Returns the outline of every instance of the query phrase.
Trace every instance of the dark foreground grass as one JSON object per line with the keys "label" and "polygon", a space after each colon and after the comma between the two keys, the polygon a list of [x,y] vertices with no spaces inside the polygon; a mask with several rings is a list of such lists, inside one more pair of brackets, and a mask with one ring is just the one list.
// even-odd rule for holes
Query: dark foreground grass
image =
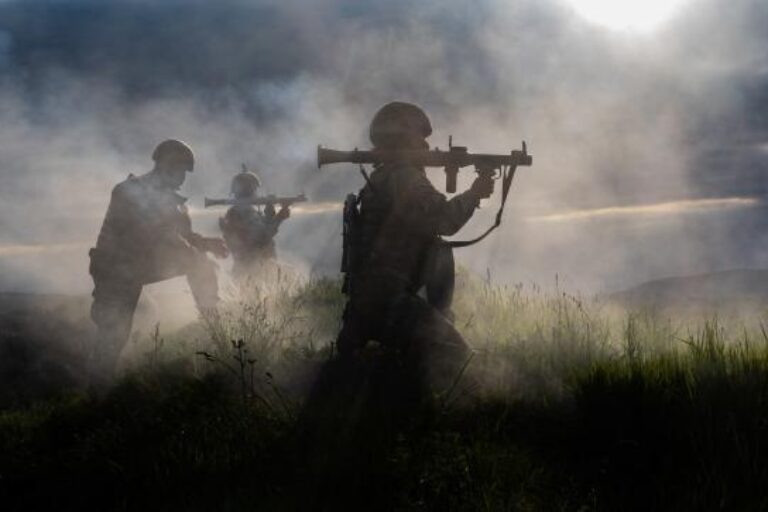
{"label": "dark foreground grass", "polygon": [[[193,377],[162,372],[126,378],[106,396],[99,398],[80,395],[0,414],[0,485],[3,509],[73,508],[101,510],[305,510],[321,502],[317,509],[404,510],[768,510],[768,351],[727,349],[722,353],[601,362],[573,377],[569,393],[558,398],[506,400],[503,396],[487,397],[466,408],[429,413],[413,411],[384,437],[370,421],[337,426],[319,436],[307,435],[308,427],[323,431],[323,425],[302,423],[298,416],[279,414],[256,398],[244,398],[220,376]],[[326,448],[320,458],[308,439]]]}
{"label": "dark foreground grass", "polygon": [[463,278],[457,291],[457,326],[477,351],[466,376],[483,387],[480,396],[458,407],[428,407],[415,400],[407,373],[379,353],[352,369],[328,362],[318,374],[337,330],[342,300],[335,281],[320,281],[243,300],[211,322],[190,326],[165,343],[156,335],[147,345],[148,356],[104,396],[58,389],[54,399],[18,401],[0,412],[0,507],[4,510],[489,510],[639,511],[660,510],[768,510],[768,334],[761,324],[675,321],[653,314],[606,311],[605,306],[565,294],[496,287]]}

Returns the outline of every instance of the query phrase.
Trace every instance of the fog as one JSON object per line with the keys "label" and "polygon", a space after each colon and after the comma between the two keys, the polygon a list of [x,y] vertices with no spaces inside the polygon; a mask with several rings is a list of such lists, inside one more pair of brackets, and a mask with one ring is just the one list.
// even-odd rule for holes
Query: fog
{"label": "fog", "polygon": [[[195,230],[215,236],[217,213],[202,210],[203,197],[223,196],[242,162],[257,169],[267,192],[290,195],[302,192],[320,206],[297,209],[276,238],[279,254],[298,269],[314,275],[336,275],[341,247],[339,202],[364,184],[355,166],[315,167],[316,145],[341,149],[366,148],[368,122],[381,104],[396,99],[420,103],[433,121],[432,146],[447,147],[448,136],[473,151],[507,153],[526,139],[535,165],[518,170],[502,226],[480,245],[458,252],[458,262],[502,282],[553,282],[555,277],[584,292],[614,290],[657,277],[741,267],[764,267],[767,250],[763,172],[768,169],[768,8],[760,1],[689,0],[672,19],[647,32],[616,31],[584,20],[564,1],[388,2],[327,0],[190,2],[6,0],[0,3],[0,290],[81,293],[91,290],[86,250],[94,244],[112,187],[129,174],[149,171],[153,146],[169,136],[187,141],[196,152],[197,164],[181,191],[190,198]],[[491,223],[499,202],[498,190],[457,238],[472,238]],[[442,171],[430,170],[437,189],[445,190]],[[461,171],[459,190],[470,185],[474,173]]]}

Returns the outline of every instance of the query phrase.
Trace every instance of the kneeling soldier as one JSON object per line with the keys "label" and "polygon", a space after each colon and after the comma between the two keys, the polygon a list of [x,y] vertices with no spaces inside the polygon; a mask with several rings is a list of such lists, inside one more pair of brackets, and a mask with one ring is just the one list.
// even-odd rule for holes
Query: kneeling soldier
{"label": "kneeling soldier", "polygon": [[[483,198],[488,198],[493,192],[493,180],[487,176],[479,176],[468,190],[449,200],[434,188],[427,178],[424,168],[415,163],[404,160],[377,165],[357,198],[357,204],[351,204],[349,198],[345,210],[345,225],[354,224],[352,236],[346,238],[355,247],[345,247],[345,251],[354,253],[352,268],[347,268],[346,292],[348,297],[343,324],[337,344],[342,357],[354,354],[371,339],[400,351],[440,388],[454,378],[469,354],[467,345],[439,306],[421,298],[417,292],[426,285],[434,286],[427,262],[441,236],[454,234],[470,219]],[[432,132],[430,121],[419,107],[408,103],[394,102],[386,105],[377,112],[370,126],[370,139],[377,150],[404,152],[429,149],[426,139]]]}

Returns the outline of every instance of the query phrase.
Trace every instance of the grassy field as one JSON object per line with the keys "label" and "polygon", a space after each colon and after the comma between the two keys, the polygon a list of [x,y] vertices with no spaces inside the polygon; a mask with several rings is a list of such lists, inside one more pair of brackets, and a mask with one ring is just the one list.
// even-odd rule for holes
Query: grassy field
{"label": "grassy field", "polygon": [[343,302],[336,281],[284,282],[268,291],[254,289],[247,297],[231,301],[221,315],[170,334],[159,330],[136,347],[141,356],[126,362],[125,374],[108,394],[64,389],[51,399],[0,412],[0,498],[10,509],[35,507],[99,509],[224,510],[360,509],[365,510],[768,510],[768,338],[759,317],[719,318],[710,314],[677,316],[650,310],[629,312],[593,299],[532,287],[495,287],[462,273],[455,305],[456,325],[476,351],[460,381],[473,383],[473,389],[460,385],[440,395],[434,407],[414,407],[397,365],[374,353],[353,375],[344,375],[341,397],[323,398],[321,415],[307,413],[306,403],[319,376],[341,371],[329,360]]}

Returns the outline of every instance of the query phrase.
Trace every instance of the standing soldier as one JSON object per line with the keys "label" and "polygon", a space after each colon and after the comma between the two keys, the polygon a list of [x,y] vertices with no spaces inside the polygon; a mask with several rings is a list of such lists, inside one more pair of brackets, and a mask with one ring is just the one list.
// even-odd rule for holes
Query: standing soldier
{"label": "standing soldier", "polygon": [[95,283],[91,316],[98,328],[98,340],[92,358],[94,377],[108,379],[113,376],[117,361],[130,333],[134,312],[143,286],[179,276],[186,276],[198,308],[203,313],[214,310],[219,300],[215,264],[204,254],[208,251],[221,258],[227,256],[227,250],[222,239],[204,237],[192,231],[190,218],[185,204],[186,199],[177,193],[188,172],[193,172],[194,156],[189,146],[179,140],[164,140],[153,151],[154,169],[138,177],[131,175],[113,189],[110,203],[95,248],[90,250],[90,273]]}
{"label": "standing soldier", "polygon": [[[345,210],[345,223],[352,232],[346,237],[347,265],[346,292],[348,296],[343,325],[338,340],[338,348],[342,358],[354,354],[370,340],[376,340],[403,353],[408,361],[427,367],[433,383],[441,386],[454,377],[468,356],[468,347],[445,314],[416,294],[426,285],[435,286],[427,269],[441,235],[453,235],[470,219],[482,199],[490,197],[494,187],[491,177],[478,177],[469,189],[449,200],[434,188],[426,176],[424,168],[404,160],[376,166],[355,204],[348,201]],[[425,139],[433,132],[430,121],[419,107],[409,103],[393,102],[382,107],[375,115],[370,126],[370,139],[376,149],[394,151],[420,150],[430,148]]]}
{"label": "standing soldier", "polygon": [[232,179],[231,194],[238,203],[231,207],[219,221],[223,236],[234,259],[233,274],[234,278],[245,278],[254,273],[274,264],[276,259],[276,252],[274,239],[282,222],[290,216],[290,210],[287,204],[283,204],[277,213],[273,204],[268,202],[263,211],[246,202],[256,198],[260,182],[258,176],[245,168]]}

